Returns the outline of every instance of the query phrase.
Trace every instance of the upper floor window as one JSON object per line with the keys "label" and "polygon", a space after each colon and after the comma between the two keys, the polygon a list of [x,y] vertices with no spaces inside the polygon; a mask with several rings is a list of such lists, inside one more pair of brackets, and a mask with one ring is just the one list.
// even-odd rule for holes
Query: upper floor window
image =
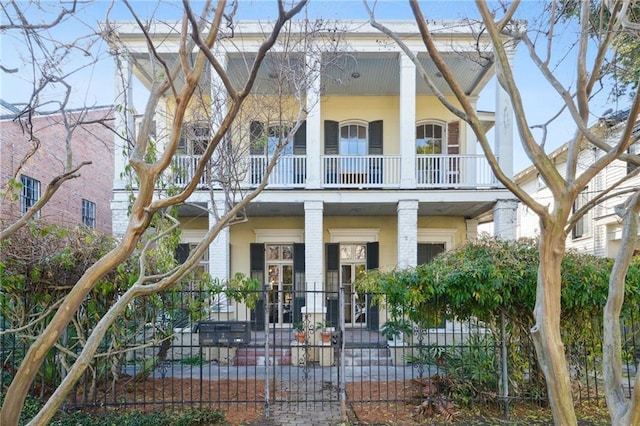
{"label": "upper floor window", "polygon": [[267,124],[257,121],[252,121],[250,127],[251,155],[272,155],[281,147],[280,155],[304,155],[306,150],[306,123],[302,122],[294,135],[290,137],[291,126],[288,124]]}
{"label": "upper floor window", "polygon": [[25,215],[24,214],[37,202],[40,197],[40,182],[37,180],[27,176],[21,174],[20,178],[22,186],[21,197],[21,214]]}
{"label": "upper floor window", "polygon": [[[573,228],[572,233],[572,238],[577,239],[590,234],[591,230],[591,212],[589,211],[579,218],[578,220]],[[585,188],[578,196],[575,201],[573,205],[573,213],[576,213],[580,209],[587,204],[589,200],[588,195],[588,188]]]}
{"label": "upper floor window", "polygon": [[96,203],[83,199],[82,202],[82,223],[86,226],[92,229],[95,229],[96,223]]}
{"label": "upper floor window", "polygon": [[340,127],[340,133],[339,150],[341,155],[368,155],[368,147],[367,126],[359,124],[345,124]]}
{"label": "upper floor window", "polygon": [[416,127],[416,154],[441,154],[445,152],[445,129],[443,125],[435,123],[426,123],[420,124]]}
{"label": "upper floor window", "polygon": [[[628,154],[639,156],[640,156],[640,141],[639,141],[630,146],[628,150]],[[631,163],[627,163],[627,173],[630,173],[638,167],[638,166]]]}
{"label": "upper floor window", "polygon": [[193,124],[185,124],[179,141],[178,152],[182,154],[193,155],[203,155],[206,148],[210,140],[211,130],[209,126],[203,123],[197,123]]}

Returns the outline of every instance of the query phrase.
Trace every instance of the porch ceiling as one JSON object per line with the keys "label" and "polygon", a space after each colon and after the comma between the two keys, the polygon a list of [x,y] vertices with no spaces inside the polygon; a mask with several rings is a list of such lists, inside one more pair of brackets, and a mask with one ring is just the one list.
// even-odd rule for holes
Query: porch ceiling
{"label": "porch ceiling", "polygon": [[[438,202],[430,203],[420,202],[418,212],[418,216],[445,216],[475,218],[485,213],[490,212],[493,207],[494,202],[462,202],[452,203]],[[324,216],[397,216],[397,203],[324,203]],[[304,216],[304,203],[270,203],[255,202],[248,205],[247,212],[248,217],[279,217]]]}
{"label": "porch ceiling", "polygon": [[[397,95],[400,89],[399,68],[399,54],[395,52],[365,52],[355,53],[347,52],[336,56],[335,54],[323,56],[323,72],[321,78],[321,91],[323,95],[345,95],[349,96],[372,95]],[[254,88],[254,93],[263,94],[292,91],[292,84],[301,84],[295,82],[295,77],[301,74],[303,55],[286,55],[269,52],[258,73]],[[487,82],[491,72],[491,61],[472,53],[449,52],[443,54],[445,61],[465,92],[471,95],[478,94]],[[228,74],[234,87],[238,90],[246,80],[250,66],[255,58],[254,54],[233,53],[229,55],[227,60]],[[152,69],[148,55],[134,54],[136,75],[148,89],[152,80]],[[418,58],[428,74],[436,76],[433,80],[439,90],[446,95],[452,95],[451,91],[427,54],[420,54]],[[433,94],[417,71],[416,74],[416,94]],[[203,77],[202,93],[210,93],[210,71],[208,66]],[[178,59],[177,55],[164,53],[163,58],[169,65]],[[178,80],[176,85],[179,91],[183,83]],[[279,85],[291,86],[278,88]]]}

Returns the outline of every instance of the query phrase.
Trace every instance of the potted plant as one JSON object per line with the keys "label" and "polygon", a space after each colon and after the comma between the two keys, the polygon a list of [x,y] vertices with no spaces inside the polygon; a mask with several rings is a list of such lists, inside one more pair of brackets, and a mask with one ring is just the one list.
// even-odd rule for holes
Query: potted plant
{"label": "potted plant", "polygon": [[304,325],[303,322],[297,322],[293,324],[294,336],[294,338],[298,343],[303,344],[305,341]]}
{"label": "potted plant", "polygon": [[384,323],[380,329],[380,333],[389,341],[398,342],[403,342],[405,334],[411,334],[411,323],[407,320],[402,318],[400,319],[393,319],[388,321]]}
{"label": "potted plant", "polygon": [[316,330],[319,330],[320,332],[321,339],[322,343],[329,343],[331,340],[331,333],[332,329],[331,328],[332,326],[331,321],[327,320],[325,321],[321,321],[316,323]]}

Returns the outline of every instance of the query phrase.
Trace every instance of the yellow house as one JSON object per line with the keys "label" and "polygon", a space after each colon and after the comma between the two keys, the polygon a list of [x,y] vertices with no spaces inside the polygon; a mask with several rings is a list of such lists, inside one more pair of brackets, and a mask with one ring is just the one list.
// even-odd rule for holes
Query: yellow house
{"label": "yellow house", "polygon": [[[476,237],[478,222],[492,216],[498,236],[514,237],[516,201],[494,177],[470,127],[441,104],[418,71],[415,63],[392,41],[363,21],[346,21],[316,32],[314,44],[308,40],[275,47],[260,69],[253,93],[236,122],[229,144],[234,150],[225,172],[211,172],[180,211],[183,255],[216,221],[216,209],[224,208],[230,194],[219,187],[221,177],[233,175],[237,184],[233,196],[256,187],[263,178],[268,160],[278,151],[279,159],[266,187],[246,208],[246,219],[221,231],[200,266],[214,277],[225,279],[238,272],[257,278],[268,287],[268,295],[250,314],[230,306],[237,319],[252,319],[259,328],[267,317],[270,323],[287,327],[307,313],[333,321],[344,320],[346,326],[378,329],[385,316],[350,287],[358,275],[370,268],[390,269],[415,266]],[[430,27],[446,62],[473,103],[494,75],[491,45],[480,39],[469,23],[445,20]],[[201,105],[194,105],[192,121],[183,127],[184,136],[171,181],[178,185],[185,183],[216,119],[215,110],[226,102],[216,89],[221,82],[209,71],[202,85]],[[234,29],[233,37],[219,39],[217,56],[236,88],[245,77],[264,35],[262,22],[239,22]],[[506,95],[496,83],[494,112],[479,113],[488,132],[493,127],[496,156],[507,175],[512,176],[512,108]],[[152,74],[145,43],[137,26],[120,22],[117,33],[129,52],[119,81],[129,88],[133,75],[149,88]],[[385,22],[400,35],[448,101],[458,104],[427,52],[413,21]],[[124,232],[129,196],[121,176],[125,163],[116,166],[113,201],[114,233]],[[152,29],[155,38],[163,40],[161,55],[176,59],[177,40],[170,37],[170,24],[156,24]],[[157,139],[159,147],[174,104],[169,96],[156,113]],[[301,93],[292,69],[307,70],[304,89]],[[342,309],[337,304],[337,291],[343,285],[349,295]]]}

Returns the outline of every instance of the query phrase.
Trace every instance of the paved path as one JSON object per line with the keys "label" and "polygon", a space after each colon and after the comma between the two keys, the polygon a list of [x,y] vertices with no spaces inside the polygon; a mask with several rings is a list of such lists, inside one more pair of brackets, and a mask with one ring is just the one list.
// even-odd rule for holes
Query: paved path
{"label": "paved path", "polygon": [[315,381],[310,379],[296,382],[284,381],[276,382],[276,393],[274,397],[274,402],[270,405],[269,419],[262,419],[251,423],[255,425],[276,426],[333,426],[342,424],[340,403],[338,401],[338,389],[332,381]]}

